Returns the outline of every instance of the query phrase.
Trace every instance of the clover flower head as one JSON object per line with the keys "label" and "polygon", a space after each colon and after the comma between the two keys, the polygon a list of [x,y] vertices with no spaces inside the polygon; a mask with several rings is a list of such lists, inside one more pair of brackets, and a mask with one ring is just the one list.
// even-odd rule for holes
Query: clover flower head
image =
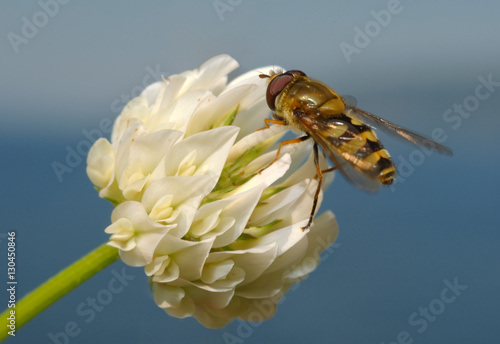
{"label": "clover flower head", "polygon": [[[131,266],[142,267],[149,279],[156,304],[172,316],[181,318],[193,316],[206,327],[219,328],[236,318],[252,321],[252,314],[263,307],[272,308],[263,317],[268,318],[274,314],[279,300],[293,284],[307,277],[319,262],[319,253],[334,241],[337,235],[337,226],[333,214],[328,211],[316,218],[314,226],[304,232],[301,228],[307,223],[317,183],[310,142],[283,146],[281,158],[262,171],[276,156],[276,143],[289,129],[281,125],[256,131],[270,113],[265,100],[267,81],[257,77],[263,71],[268,71],[272,67],[262,67],[244,74],[228,83],[228,74],[239,65],[229,55],[219,55],[203,63],[199,68],[166,78],[147,87],[140,96],[130,101],[116,120],[110,141],[103,138],[96,141],[89,153],[87,161],[87,175],[99,191],[99,195],[116,205],[112,213],[110,226],[105,230],[110,236],[108,245],[118,248],[122,261]],[[326,176],[324,186],[328,185],[332,178]]]}

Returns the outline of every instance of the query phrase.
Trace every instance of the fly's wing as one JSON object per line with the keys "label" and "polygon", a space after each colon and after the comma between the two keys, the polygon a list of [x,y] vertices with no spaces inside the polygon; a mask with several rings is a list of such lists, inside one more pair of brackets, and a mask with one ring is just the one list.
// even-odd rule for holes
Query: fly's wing
{"label": "fly's wing", "polygon": [[342,95],[341,97],[345,105],[351,107],[355,107],[357,104],[357,100],[354,96],[348,95]]}
{"label": "fly's wing", "polygon": [[389,159],[381,158],[377,155],[381,150],[385,151],[376,137],[371,128],[365,125],[356,123],[356,120],[345,114],[325,117],[327,116],[307,115],[297,116],[297,118],[302,125],[307,134],[313,138],[320,146],[341,173],[351,182],[358,187],[364,190],[374,192],[379,190],[381,185],[379,177],[381,170],[388,167],[393,167],[393,162]]}
{"label": "fly's wing", "polygon": [[374,115],[368,112],[351,105],[350,99],[345,99],[344,103],[346,107],[345,113],[350,116],[356,118],[360,121],[376,129],[379,129],[389,134],[397,136],[405,139],[413,144],[425,147],[445,155],[453,155],[453,152],[447,147],[424,136],[411,131]]}

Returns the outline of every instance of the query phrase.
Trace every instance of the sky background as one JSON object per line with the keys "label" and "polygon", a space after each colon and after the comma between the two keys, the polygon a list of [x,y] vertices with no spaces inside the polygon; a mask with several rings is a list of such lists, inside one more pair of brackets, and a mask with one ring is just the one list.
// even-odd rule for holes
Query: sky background
{"label": "sky background", "polygon": [[[226,52],[241,64],[232,77],[256,67],[275,64],[288,69],[299,69],[333,87],[341,94],[355,95],[360,107],[426,135],[441,127],[455,156],[423,155],[417,148],[381,134],[381,138],[404,175],[394,187],[373,195],[357,190],[337,174],[320,211],[331,209],[336,215],[341,231],[333,250],[311,276],[289,292],[273,318],[241,335],[242,324],[235,322],[220,330],[207,330],[192,319],[179,320],[168,316],[153,303],[143,271],[117,262],[82,285],[23,328],[6,343],[52,343],[48,334],[61,332],[69,321],[77,322],[82,331],[69,343],[223,343],[228,333],[238,338],[234,343],[386,343],[399,342],[426,343],[499,343],[500,184],[499,180],[500,74],[499,1],[399,1],[343,1],[122,1],[88,2],[73,0],[55,7],[53,1],[7,1],[0,3],[0,148],[2,191],[0,195],[0,252],[6,252],[6,232],[17,231],[18,298],[108,239],[103,230],[109,225],[112,206],[98,196],[85,174],[85,157],[59,180],[51,167],[53,162],[65,163],[67,146],[73,149],[104,121],[114,119],[129,99],[160,76],[195,68],[210,57]],[[76,314],[77,306],[106,287],[114,271],[136,277],[88,324]],[[444,309],[437,309],[447,282],[464,286]],[[422,307],[437,310],[435,316],[410,318]],[[391,18],[378,25],[375,16],[392,8]],[[357,44],[357,52],[347,56],[340,47]],[[480,90],[479,99],[475,89],[488,78],[494,82]],[[7,294],[0,292],[1,309],[7,306]],[[472,109],[458,115],[455,103]],[[363,43],[358,36],[367,29],[370,36]],[[223,3],[227,12],[215,9]]]}

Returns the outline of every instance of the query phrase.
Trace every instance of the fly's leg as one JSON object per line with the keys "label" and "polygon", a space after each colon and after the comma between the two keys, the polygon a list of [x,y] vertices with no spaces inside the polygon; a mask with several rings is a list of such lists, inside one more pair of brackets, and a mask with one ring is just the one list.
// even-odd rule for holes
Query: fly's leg
{"label": "fly's leg", "polygon": [[[290,144],[303,142],[310,137],[306,135],[306,136],[301,137],[281,142],[280,143],[278,147],[276,157],[266,166],[258,171],[259,175],[260,174],[266,169],[279,159],[279,158],[281,147]],[[272,117],[275,119],[270,119],[268,118],[264,119],[265,127],[255,130],[257,131],[270,128],[270,124],[280,125],[285,126],[289,124],[280,116],[273,112]]]}
{"label": "fly's leg", "polygon": [[274,116],[274,113],[273,116],[276,119],[270,119],[268,118],[264,119],[264,122],[265,126],[261,128],[254,130],[257,131],[258,131],[270,128],[270,124],[273,124],[285,126],[288,125],[286,121]]}
{"label": "fly's leg", "polygon": [[325,173],[332,172],[337,169],[337,166],[333,166],[333,167],[320,171],[324,174]]}
{"label": "fly's leg", "polygon": [[315,142],[313,146],[314,158],[314,162],[316,169],[317,174],[318,182],[317,188],[314,196],[313,203],[308,223],[304,227],[300,228],[304,231],[311,227],[316,210],[320,192],[323,180],[323,174],[334,171],[337,167],[336,166],[323,170],[320,168],[319,159],[318,146]]}
{"label": "fly's leg", "polygon": [[286,145],[303,142],[304,141],[310,138],[309,137],[308,135],[304,136],[288,140],[280,142],[280,143],[277,150],[276,157],[266,166],[260,170],[259,171],[258,173],[260,174],[266,169],[279,159],[280,155],[281,148]]}

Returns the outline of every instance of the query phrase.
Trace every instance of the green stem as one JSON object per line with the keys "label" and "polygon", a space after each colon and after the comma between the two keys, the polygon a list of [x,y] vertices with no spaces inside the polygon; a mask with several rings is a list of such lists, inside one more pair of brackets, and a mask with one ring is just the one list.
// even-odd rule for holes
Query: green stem
{"label": "green stem", "polygon": [[117,249],[103,244],[51,278],[16,303],[15,308],[8,309],[0,316],[4,321],[0,335],[0,341],[6,338],[11,330],[8,326],[10,323],[11,310],[15,311],[15,329],[16,331],[22,326],[62,297],[92,276],[118,259],[119,257]]}

